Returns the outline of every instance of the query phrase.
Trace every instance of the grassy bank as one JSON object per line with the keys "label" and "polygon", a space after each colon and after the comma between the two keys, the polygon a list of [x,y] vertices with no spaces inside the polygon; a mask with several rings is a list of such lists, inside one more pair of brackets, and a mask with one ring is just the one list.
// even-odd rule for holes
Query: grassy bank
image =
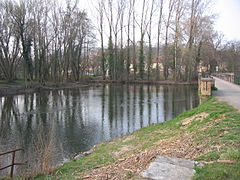
{"label": "grassy bank", "polygon": [[116,139],[112,141],[103,143],[94,148],[93,153],[81,159],[67,163],[60,167],[51,175],[39,175],[34,179],[115,179],[137,179],[140,172],[147,168],[150,162],[158,155],[163,155],[175,157],[179,157],[198,160],[206,164],[204,168],[196,168],[195,180],[210,179],[239,179],[240,175],[240,113],[230,106],[226,104],[216,101],[215,98],[211,98],[201,105],[194,109],[184,113],[172,120],[161,124],[156,124],[146,128],[137,131],[129,135]]}

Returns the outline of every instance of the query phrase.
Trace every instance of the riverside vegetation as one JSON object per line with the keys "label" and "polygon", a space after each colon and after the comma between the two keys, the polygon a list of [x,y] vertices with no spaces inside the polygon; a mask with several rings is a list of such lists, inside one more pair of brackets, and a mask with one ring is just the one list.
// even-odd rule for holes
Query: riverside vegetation
{"label": "riverside vegetation", "polygon": [[225,41],[223,34],[216,31],[213,24],[217,21],[211,1],[199,0],[171,0],[167,1],[161,0],[138,1],[134,0],[97,0],[89,7],[79,0],[56,1],[52,0],[1,0],[0,5],[0,79],[10,83],[20,79],[24,80],[25,86],[33,85],[37,82],[42,85],[51,82],[58,84],[66,82],[78,82],[89,76],[98,76],[102,79],[119,80],[169,80],[190,82],[198,77],[198,66],[204,66],[211,74],[218,67],[219,72],[234,72],[238,77],[239,70],[240,41]]}
{"label": "riverside vegetation", "polygon": [[138,178],[139,173],[144,170],[157,155],[162,155],[192,159],[205,163],[204,168],[196,168],[196,172],[194,180],[207,179],[238,179],[240,176],[240,138],[239,134],[240,130],[240,113],[232,107],[224,103],[219,102],[214,98],[210,98],[196,108],[186,112],[171,120],[163,123],[150,126],[137,131],[129,135],[107,142],[102,143],[94,148],[93,153],[78,160],[74,160],[59,167],[51,174],[47,175],[38,175],[35,179],[100,179],[108,178],[125,179],[133,179]]}

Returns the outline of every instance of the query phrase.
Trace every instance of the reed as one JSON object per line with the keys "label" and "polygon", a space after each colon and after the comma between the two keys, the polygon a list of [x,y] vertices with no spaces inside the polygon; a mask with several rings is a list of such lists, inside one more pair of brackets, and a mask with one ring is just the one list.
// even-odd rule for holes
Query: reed
{"label": "reed", "polygon": [[36,140],[34,142],[33,153],[35,153],[34,160],[30,160],[27,170],[24,173],[24,177],[29,178],[34,177],[40,174],[48,174],[53,172],[56,168],[54,165],[54,160],[56,149],[56,139],[51,130],[49,134],[47,133],[43,129],[39,129],[36,134],[34,139]]}

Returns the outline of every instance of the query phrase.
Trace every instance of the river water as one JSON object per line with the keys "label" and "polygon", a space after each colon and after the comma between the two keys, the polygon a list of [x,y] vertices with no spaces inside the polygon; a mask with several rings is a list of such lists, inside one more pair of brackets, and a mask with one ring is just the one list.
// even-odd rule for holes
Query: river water
{"label": "river water", "polygon": [[[131,133],[139,129],[155,123],[159,123],[170,120],[185,111],[195,107],[199,104],[197,86],[183,85],[166,86],[160,85],[102,85],[98,86],[91,86],[74,89],[69,89],[3,97],[0,98],[0,152],[2,152],[20,147],[24,148],[24,152],[17,152],[17,161],[29,161],[23,168],[39,168],[39,164],[47,163],[52,164],[57,164],[70,157],[72,154],[89,150],[94,145],[121,136]],[[11,162],[11,155],[0,158],[0,167]]]}

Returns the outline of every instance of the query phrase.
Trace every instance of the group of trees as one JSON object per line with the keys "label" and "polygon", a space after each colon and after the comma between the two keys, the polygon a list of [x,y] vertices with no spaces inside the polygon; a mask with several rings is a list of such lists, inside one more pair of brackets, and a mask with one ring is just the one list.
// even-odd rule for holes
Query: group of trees
{"label": "group of trees", "polygon": [[233,42],[228,42],[223,46],[222,47],[220,52],[219,50],[220,55],[221,53],[222,61],[219,61],[221,62],[216,64],[220,65],[225,68],[221,68],[221,70],[224,72],[230,72],[234,73],[234,79],[235,83],[240,84],[240,42],[238,41],[231,41]]}
{"label": "group of trees", "polygon": [[118,80],[141,79],[169,79],[190,81],[196,78],[199,64],[209,66],[209,71],[214,71],[216,65],[222,64],[223,69],[231,70],[236,67],[229,61],[239,62],[239,48],[238,43],[228,43],[223,45],[221,36],[213,28],[215,17],[207,11],[210,5],[210,1],[202,0],[171,0],[167,1],[161,0],[100,0],[92,1],[92,14],[91,21],[86,11],[81,9],[79,0],[66,0],[65,5],[59,4],[54,0],[5,0],[0,2],[0,75],[9,82],[19,77],[29,81],[36,80],[42,83],[49,81],[60,82],[68,80],[79,81],[82,76],[91,69],[97,69],[104,79]]}
{"label": "group of trees", "polygon": [[0,1],[0,69],[2,77],[10,82],[17,78],[21,77],[28,81],[37,80],[42,83],[51,80],[51,81],[60,82],[67,79],[79,80],[81,74],[86,66],[86,62],[89,58],[89,52],[94,44],[94,37],[92,31],[92,25],[86,13],[78,8],[78,3],[67,2],[67,6],[64,8],[60,6],[54,0],[20,0],[19,2],[8,0]]}
{"label": "group of trees", "polygon": [[[98,8],[97,6],[99,24],[98,28],[101,39],[101,53],[103,80],[107,71],[110,79],[117,79],[122,78],[129,79],[132,70],[133,78],[148,79],[152,78],[157,79],[163,78],[165,79],[172,78],[175,80],[181,80],[190,81],[197,77],[197,69],[199,64],[202,59],[202,55],[205,54],[203,47],[209,44],[214,45],[217,34],[213,29],[213,24],[214,16],[208,13],[209,2],[202,0],[171,0],[167,1],[159,0],[151,0],[149,1],[143,0],[136,2],[133,0],[98,0]],[[106,50],[103,45],[104,38],[102,38],[104,33],[108,36],[108,49]],[[103,28],[103,21],[109,22],[107,26]],[[105,67],[107,63],[108,68]],[[125,36],[123,37],[124,32]]]}
{"label": "group of trees", "polygon": [[[212,1],[198,0],[171,0],[167,1],[161,0],[149,0],[151,1],[142,0],[137,2],[134,0],[98,0],[97,12],[98,12],[98,27],[101,43],[101,67],[104,80],[107,71],[110,79],[127,79],[131,78],[150,79],[168,79],[190,81],[196,79],[198,71],[199,65],[205,66],[210,73],[215,71],[217,66],[221,66],[221,70],[235,72],[238,66],[239,60],[239,48],[237,49],[238,42],[223,42],[223,35],[215,31],[213,26],[216,19],[215,15],[210,13],[209,10]],[[105,40],[103,37],[105,33],[108,39],[108,50],[104,46]],[[103,21],[107,22],[104,29]],[[225,51],[229,52],[227,57]],[[230,66],[236,68],[234,70]]]}

